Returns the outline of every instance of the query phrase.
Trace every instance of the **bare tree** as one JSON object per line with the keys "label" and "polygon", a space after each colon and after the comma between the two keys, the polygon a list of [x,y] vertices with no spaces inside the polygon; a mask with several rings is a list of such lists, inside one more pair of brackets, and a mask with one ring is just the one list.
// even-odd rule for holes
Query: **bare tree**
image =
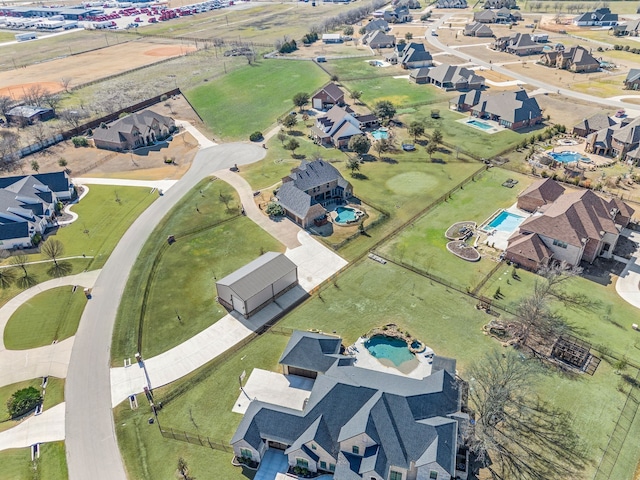
{"label": "bare tree", "polygon": [[59,95],[55,94],[47,94],[42,97],[42,103],[50,108],[55,112],[60,103],[62,99]]}
{"label": "bare tree", "polygon": [[19,136],[14,132],[8,130],[6,131],[0,131],[0,160],[9,160],[9,156],[19,148],[18,144]]}
{"label": "bare tree", "polygon": [[66,124],[70,127],[76,129],[81,125],[83,120],[87,118],[88,114],[83,110],[62,110],[59,115],[59,118]]}
{"label": "bare tree", "polygon": [[44,143],[48,136],[48,132],[47,129],[43,123],[39,121],[35,121],[29,129],[29,132],[33,138],[36,142],[44,145]]}
{"label": "bare tree", "polygon": [[179,457],[177,466],[176,477],[180,480],[195,480],[197,479],[189,474],[189,468],[186,461],[181,457]]}
{"label": "bare tree", "polygon": [[496,479],[523,480],[544,480],[552,478],[577,478],[576,473],[584,467],[585,452],[573,427],[571,415],[566,411],[553,407],[538,397],[532,388],[540,371],[536,365],[511,349],[504,353],[495,351],[486,355],[484,359],[473,364],[469,371],[470,378],[469,398],[471,406],[475,409],[475,426],[469,442],[471,450]]}
{"label": "bare tree", "polygon": [[23,100],[28,104],[37,106],[41,105],[44,98],[47,94],[46,90],[39,84],[35,84],[30,87],[24,91]]}
{"label": "bare tree", "polygon": [[7,96],[0,96],[0,114],[5,115],[11,109],[13,104],[15,103],[11,97]]}
{"label": "bare tree", "polygon": [[56,239],[49,239],[44,242],[41,248],[41,252],[48,258],[52,260],[57,267],[58,265],[57,259],[64,254],[64,246],[62,242]]}
{"label": "bare tree", "polygon": [[65,77],[67,76],[60,78],[60,84],[66,93],[69,93],[69,89],[72,79],[71,77]]}

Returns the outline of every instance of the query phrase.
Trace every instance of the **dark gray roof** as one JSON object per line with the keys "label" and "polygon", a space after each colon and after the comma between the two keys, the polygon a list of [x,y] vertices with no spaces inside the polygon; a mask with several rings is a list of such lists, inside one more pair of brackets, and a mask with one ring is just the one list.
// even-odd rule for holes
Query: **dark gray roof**
{"label": "dark gray roof", "polygon": [[434,355],[432,361],[432,371],[445,370],[452,375],[456,375],[456,360],[452,358],[445,357],[436,355]]}
{"label": "dark gray roof", "polygon": [[450,65],[443,63],[438,66],[431,68],[428,73],[428,78],[432,79],[440,83],[447,83],[449,82],[454,84],[465,83],[484,83],[484,78],[474,73],[473,71],[463,67]]}
{"label": "dark gray roof", "polygon": [[640,77],[640,69],[630,69],[630,70],[625,80],[625,82],[632,82],[637,81]]}
{"label": "dark gray roof", "polygon": [[229,275],[217,281],[217,285],[224,285],[229,287],[241,298],[245,300],[249,299],[269,285],[293,271],[298,269],[296,264],[283,254],[276,252],[267,252],[253,261],[237,270]]}
{"label": "dark gray roof", "polygon": [[496,94],[483,93],[480,98],[477,108],[474,105],[474,110],[480,110],[500,117],[500,119],[515,123],[540,117],[542,112],[535,98],[529,98],[525,90],[520,90],[513,92],[503,92]]}
{"label": "dark gray roof", "polygon": [[8,240],[22,238],[26,238],[30,237],[29,232],[29,227],[28,222],[5,222],[3,221],[0,225],[0,240]]}
{"label": "dark gray roof", "polygon": [[376,31],[376,30],[387,31],[389,30],[389,26],[388,22],[383,19],[375,19],[371,21],[364,27],[367,32]]}
{"label": "dark gray roof", "polygon": [[8,111],[7,115],[20,117],[28,119],[40,114],[44,113],[53,112],[52,108],[45,108],[37,106],[23,105],[25,106],[17,106]]}
{"label": "dark gray roof", "polygon": [[[390,466],[409,468],[413,461],[418,467],[435,461],[453,476],[455,472],[455,459],[457,440],[457,422],[448,416],[458,413],[459,390],[454,376],[446,370],[440,370],[421,380],[356,367],[352,365],[341,366],[336,362],[316,379],[311,395],[303,411],[298,411],[256,401],[252,402],[232,440],[232,444],[243,439],[258,449],[264,437],[290,445],[290,451],[297,449],[313,439],[337,460],[335,477],[346,480],[363,478],[364,473],[374,472],[382,478],[387,478]],[[377,443],[358,456],[339,450],[341,441],[367,433]],[[315,341],[322,340],[306,333],[296,333],[282,357],[288,356],[300,343],[303,338],[308,337]]]}
{"label": "dark gray roof", "polygon": [[97,128],[93,130],[93,135],[94,139],[115,143],[119,143],[124,140],[122,134],[131,133],[135,127],[140,131],[142,135],[147,135],[148,131],[154,120],[157,120],[160,125],[166,125],[169,129],[174,123],[173,119],[159,114],[151,110],[147,109],[140,112],[130,114],[111,123],[102,128]]}
{"label": "dark gray roof", "polygon": [[603,114],[596,114],[588,118],[583,119],[580,123],[573,127],[583,130],[590,131],[597,131],[606,128],[610,127],[616,123],[612,118],[607,115]]}
{"label": "dark gray roof", "polygon": [[339,171],[332,165],[328,162],[323,160],[315,160],[311,162],[302,161],[299,167],[293,169],[289,176],[297,188],[304,191],[308,191],[313,188],[338,180],[344,180]]}
{"label": "dark gray roof", "polygon": [[613,138],[617,141],[625,144],[628,148],[633,145],[633,146],[637,145],[640,141],[640,118],[638,118],[633,120],[633,121],[617,130],[613,135]]}
{"label": "dark gray roof", "polygon": [[339,337],[331,336],[318,333],[299,331],[295,331],[292,335],[279,361],[280,364],[291,366],[324,373],[336,362],[337,358],[335,355],[340,353],[341,341]]}
{"label": "dark gray roof", "polygon": [[334,102],[339,100],[344,97],[344,93],[340,87],[334,83],[330,83],[324,87],[315,94],[314,93],[314,97],[323,91],[325,92],[327,96],[331,98]]}
{"label": "dark gray roof", "polygon": [[408,44],[404,49],[400,60],[403,65],[410,62],[432,61],[432,55],[426,50],[424,45],[420,43],[415,43],[413,42]]}
{"label": "dark gray roof", "polygon": [[278,190],[276,194],[276,198],[281,205],[299,218],[306,218],[307,214],[312,206],[316,203],[310,195],[299,189],[291,182],[285,182]]}

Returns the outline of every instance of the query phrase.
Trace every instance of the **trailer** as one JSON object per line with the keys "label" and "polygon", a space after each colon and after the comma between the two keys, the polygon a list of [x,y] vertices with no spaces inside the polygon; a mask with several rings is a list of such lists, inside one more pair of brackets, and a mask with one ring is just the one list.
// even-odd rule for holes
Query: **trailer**
{"label": "trailer", "polygon": [[34,33],[29,32],[29,33],[16,34],[15,37],[17,41],[26,41],[30,40],[37,39],[37,35]]}

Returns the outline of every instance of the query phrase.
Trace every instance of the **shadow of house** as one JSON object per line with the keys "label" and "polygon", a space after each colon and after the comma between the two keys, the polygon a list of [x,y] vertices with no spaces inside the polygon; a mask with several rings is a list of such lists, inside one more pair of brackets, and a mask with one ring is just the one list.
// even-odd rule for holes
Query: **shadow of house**
{"label": "shadow of house", "polygon": [[134,150],[141,147],[152,145],[158,141],[164,139],[176,130],[175,122],[172,118],[161,115],[151,110],[144,111],[128,115],[108,124],[104,124],[93,131],[93,140],[97,148],[118,151]]}

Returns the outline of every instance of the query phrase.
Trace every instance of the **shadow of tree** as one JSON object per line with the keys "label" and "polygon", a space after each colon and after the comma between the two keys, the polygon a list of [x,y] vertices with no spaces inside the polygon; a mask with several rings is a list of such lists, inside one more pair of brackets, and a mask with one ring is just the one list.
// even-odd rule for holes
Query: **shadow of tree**
{"label": "shadow of tree", "polygon": [[20,277],[17,281],[18,286],[23,289],[31,288],[32,287],[38,283],[37,278],[36,276],[29,273],[25,273],[22,277]]}
{"label": "shadow of tree", "polygon": [[73,268],[70,262],[66,261],[60,261],[56,264],[54,263],[51,267],[47,269],[47,273],[49,276],[57,278],[69,275],[72,271]]}
{"label": "shadow of tree", "polygon": [[356,173],[351,174],[352,178],[360,180],[368,180],[368,177],[362,173],[356,172]]}

